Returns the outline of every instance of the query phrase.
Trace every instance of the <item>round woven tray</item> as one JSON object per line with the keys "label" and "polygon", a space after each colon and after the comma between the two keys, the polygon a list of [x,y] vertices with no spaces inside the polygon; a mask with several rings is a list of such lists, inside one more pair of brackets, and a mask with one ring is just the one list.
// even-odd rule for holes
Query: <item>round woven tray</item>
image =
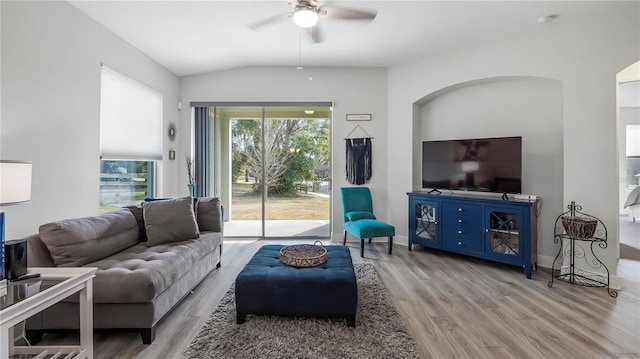
{"label": "round woven tray", "polygon": [[322,245],[320,241],[317,241],[313,244],[300,244],[287,246],[280,248],[280,258],[281,262],[287,265],[302,268],[316,266],[325,263],[327,260],[327,250]]}

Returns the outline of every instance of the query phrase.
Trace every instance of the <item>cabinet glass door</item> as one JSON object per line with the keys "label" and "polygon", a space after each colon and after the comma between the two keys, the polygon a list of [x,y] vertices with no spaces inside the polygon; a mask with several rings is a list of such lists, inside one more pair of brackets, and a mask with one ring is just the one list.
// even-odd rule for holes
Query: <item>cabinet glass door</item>
{"label": "cabinet glass door", "polygon": [[521,223],[521,214],[516,211],[495,210],[487,208],[488,218],[488,224],[487,253],[492,254],[517,257],[521,255],[519,230]]}
{"label": "cabinet glass door", "polygon": [[436,215],[436,203],[416,202],[414,208],[415,236],[422,239],[433,240],[437,240],[437,225],[438,223]]}

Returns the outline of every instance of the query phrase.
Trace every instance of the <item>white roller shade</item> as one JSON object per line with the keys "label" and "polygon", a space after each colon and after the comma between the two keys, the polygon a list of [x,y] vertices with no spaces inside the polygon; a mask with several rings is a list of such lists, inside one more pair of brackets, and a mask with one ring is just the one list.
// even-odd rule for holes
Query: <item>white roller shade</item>
{"label": "white roller shade", "polygon": [[162,160],[162,95],[157,91],[147,86],[133,80],[103,65],[101,79],[100,133],[102,159]]}
{"label": "white roller shade", "polygon": [[626,126],[626,157],[640,157],[640,125],[633,124]]}

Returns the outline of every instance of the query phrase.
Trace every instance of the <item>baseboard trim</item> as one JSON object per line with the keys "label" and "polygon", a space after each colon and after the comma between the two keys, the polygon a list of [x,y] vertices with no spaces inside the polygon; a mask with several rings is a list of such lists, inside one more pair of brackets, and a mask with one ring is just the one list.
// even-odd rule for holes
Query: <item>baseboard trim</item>
{"label": "baseboard trim", "polygon": [[550,269],[552,268],[555,257],[539,255],[537,257],[537,263],[538,267],[546,268]]}

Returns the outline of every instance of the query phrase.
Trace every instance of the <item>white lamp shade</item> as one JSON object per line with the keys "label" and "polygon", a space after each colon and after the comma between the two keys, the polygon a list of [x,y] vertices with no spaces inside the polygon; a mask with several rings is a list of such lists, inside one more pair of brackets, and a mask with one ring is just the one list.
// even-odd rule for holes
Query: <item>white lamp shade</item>
{"label": "white lamp shade", "polygon": [[0,163],[0,204],[11,204],[29,201],[31,197],[32,164],[28,162],[12,161],[1,160]]}
{"label": "white lamp shade", "polygon": [[294,23],[300,27],[304,28],[308,28],[312,27],[316,25],[318,21],[318,13],[314,9],[310,8],[301,8],[294,11],[293,17]]}

